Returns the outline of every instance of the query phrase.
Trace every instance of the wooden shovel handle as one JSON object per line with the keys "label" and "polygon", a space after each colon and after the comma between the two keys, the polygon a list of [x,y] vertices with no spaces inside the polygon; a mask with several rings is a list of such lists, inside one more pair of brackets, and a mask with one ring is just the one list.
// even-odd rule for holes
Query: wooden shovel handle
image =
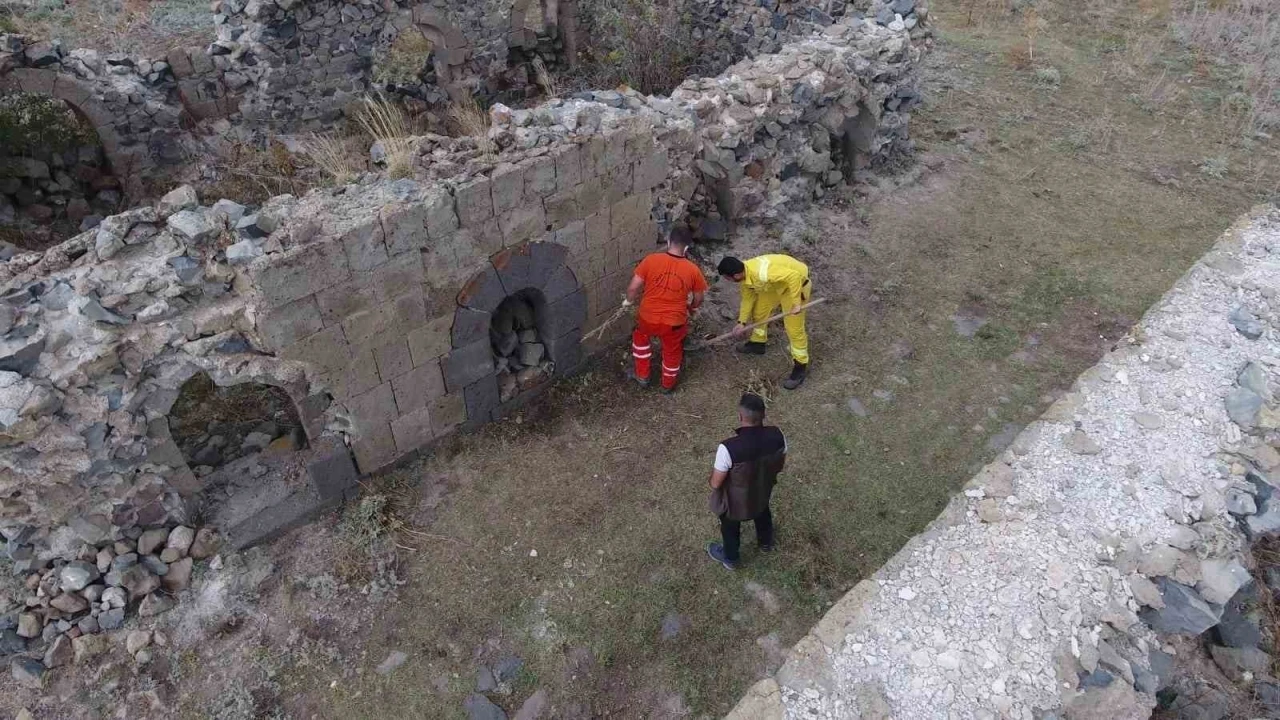
{"label": "wooden shovel handle", "polygon": [[[785,311],[774,315],[762,321],[747,325],[745,329],[750,330],[763,326],[782,318],[798,309],[794,308],[790,311]],[[734,330],[706,341],[704,345],[713,345],[734,337]],[[799,310],[805,310],[825,302],[827,298],[818,298],[798,306]]]}

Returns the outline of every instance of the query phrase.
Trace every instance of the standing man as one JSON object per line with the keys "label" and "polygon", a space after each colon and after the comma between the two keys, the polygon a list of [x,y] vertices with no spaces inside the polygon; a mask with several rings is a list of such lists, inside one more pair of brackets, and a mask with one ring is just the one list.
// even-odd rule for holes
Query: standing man
{"label": "standing man", "polygon": [[683,341],[688,332],[689,313],[701,305],[708,285],[700,269],[686,257],[691,240],[690,232],[681,226],[672,230],[665,252],[653,253],[644,258],[637,267],[627,290],[627,303],[639,305],[632,349],[635,362],[635,380],[642,386],[649,386],[652,351],[651,336],[661,340],[662,354],[661,392],[671,394],[675,388],[683,357]]}
{"label": "standing man", "polygon": [[764,425],[765,403],[762,397],[753,393],[746,393],[741,396],[738,408],[740,426],[733,437],[718,445],[710,481],[712,492],[712,509],[719,514],[723,543],[710,543],[707,548],[708,555],[728,569],[736,569],[739,561],[741,522],[753,520],[759,549],[763,552],[771,552],[775,546],[773,521],[769,504],[774,485],[785,464],[787,447],[783,434],[778,427]]}
{"label": "standing man", "polygon": [[[806,265],[787,255],[773,254],[756,257],[744,262],[732,256],[724,257],[717,267],[720,275],[741,285],[741,300],[738,324],[734,330],[738,337],[745,335],[747,324],[763,322],[780,306],[788,314],[783,320],[790,343],[793,368],[783,387],[790,390],[798,388],[805,380],[809,363],[808,341],[805,326],[806,313],[800,307],[809,301],[812,290]],[[749,341],[738,348],[740,352],[762,356],[766,351],[767,328],[762,325],[753,330]]]}

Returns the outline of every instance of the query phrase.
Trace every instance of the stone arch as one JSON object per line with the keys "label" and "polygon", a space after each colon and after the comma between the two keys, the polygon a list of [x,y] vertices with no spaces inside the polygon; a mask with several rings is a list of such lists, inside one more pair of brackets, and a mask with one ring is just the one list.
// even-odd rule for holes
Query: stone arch
{"label": "stone arch", "polygon": [[434,49],[433,55],[436,73],[440,83],[453,100],[463,100],[467,94],[459,85],[461,66],[465,64],[470,54],[469,42],[465,36],[443,16],[429,5],[421,4],[411,9],[410,16],[412,25],[433,43]]}
{"label": "stone arch", "polygon": [[144,194],[141,178],[146,164],[140,156],[125,147],[115,127],[116,118],[95,95],[88,84],[68,74],[34,68],[16,68],[0,76],[0,91],[12,91],[42,95],[65,101],[78,116],[87,121],[100,139],[110,171],[123,185],[127,199],[136,200]]}
{"label": "stone arch", "polygon": [[858,115],[846,118],[841,127],[840,139],[845,165],[843,171],[847,180],[851,183],[856,171],[864,168],[870,163],[870,159],[876,150],[875,139],[879,124],[876,115],[862,100],[857,103]]}
{"label": "stone arch", "polygon": [[243,362],[228,363],[181,356],[165,356],[149,364],[154,378],[144,383],[148,393],[143,403],[147,421],[147,450],[144,462],[169,467],[174,471],[167,480],[183,497],[190,497],[202,490],[202,483],[197,479],[172,434],[168,420],[186,382],[204,373],[219,388],[255,383],[278,388],[287,395],[300,422],[308,444],[314,443],[324,431],[320,417],[330,401],[327,396],[317,398],[307,394],[308,384],[304,371],[266,356],[255,356]]}
{"label": "stone arch", "polygon": [[494,314],[507,298],[521,295],[534,299],[538,333],[558,376],[569,375],[582,365],[583,354],[581,345],[587,307],[586,293],[568,264],[568,249],[559,243],[533,240],[494,255],[487,266],[470,279],[458,297],[451,333],[452,350],[441,363],[449,391],[461,390],[464,394],[469,425],[473,427],[502,416],[523,402],[527,394],[509,402],[502,401],[491,347],[490,330]]}

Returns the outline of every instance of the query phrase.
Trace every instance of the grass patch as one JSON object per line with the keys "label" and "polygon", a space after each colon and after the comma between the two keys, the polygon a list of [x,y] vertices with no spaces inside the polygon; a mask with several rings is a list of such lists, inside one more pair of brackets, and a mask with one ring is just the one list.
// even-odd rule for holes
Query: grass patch
{"label": "grass patch", "polygon": [[[82,47],[161,59],[172,47],[203,46],[212,41],[214,34],[213,15],[207,0],[95,0],[89,3],[70,0],[39,0],[31,3],[10,3],[7,8],[8,30],[1,31],[22,33],[37,39],[59,39],[67,50]],[[0,8],[0,19],[5,16]]]}

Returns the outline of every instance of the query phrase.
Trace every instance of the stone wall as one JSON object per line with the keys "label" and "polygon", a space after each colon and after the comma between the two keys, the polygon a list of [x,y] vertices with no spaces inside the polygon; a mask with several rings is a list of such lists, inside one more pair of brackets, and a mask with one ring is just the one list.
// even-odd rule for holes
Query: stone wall
{"label": "stone wall", "polygon": [[229,531],[234,545],[260,538],[351,492],[350,451],[361,473],[377,471],[462,429],[497,419],[547,386],[535,381],[513,397],[500,387],[489,335],[491,314],[505,298],[518,294],[536,311],[536,335],[556,376],[571,373],[590,354],[628,332],[624,322],[589,343],[581,338],[618,308],[634,262],[655,248],[673,223],[689,221],[705,204],[729,222],[775,217],[850,176],[842,167],[883,162],[907,150],[907,112],[915,100],[909,35],[866,20],[850,20],[773,54],[737,64],[719,78],[687,81],[667,99],[611,90],[522,111],[495,106],[486,138],[419,137],[414,178],[391,181],[372,174],[353,185],[274,198],[256,210],[223,200],[206,207],[189,187],[172,191],[155,206],[129,210],[43,254],[20,254],[0,264],[0,527],[51,526],[89,514],[131,525],[139,512],[181,521],[184,506],[204,489],[173,439],[167,419],[183,383],[201,371],[221,386],[253,382],[279,387],[295,403],[314,461],[308,461],[309,487],[288,489],[288,508],[271,517],[253,516]]}
{"label": "stone wall", "polygon": [[[528,71],[520,62],[539,53],[552,60],[559,49],[572,59],[576,34],[576,0],[486,0],[482,2],[420,3],[409,0],[381,3],[322,0],[299,2],[224,0],[218,3],[216,52],[230,56],[237,74],[249,80],[242,110],[247,121],[289,131],[330,127],[350,103],[375,89],[375,71],[402,32],[422,33],[431,43],[431,80],[398,89],[434,104],[474,95],[490,98],[508,89],[526,86]],[[530,4],[537,5],[533,16],[543,19],[536,29],[528,26]]]}

